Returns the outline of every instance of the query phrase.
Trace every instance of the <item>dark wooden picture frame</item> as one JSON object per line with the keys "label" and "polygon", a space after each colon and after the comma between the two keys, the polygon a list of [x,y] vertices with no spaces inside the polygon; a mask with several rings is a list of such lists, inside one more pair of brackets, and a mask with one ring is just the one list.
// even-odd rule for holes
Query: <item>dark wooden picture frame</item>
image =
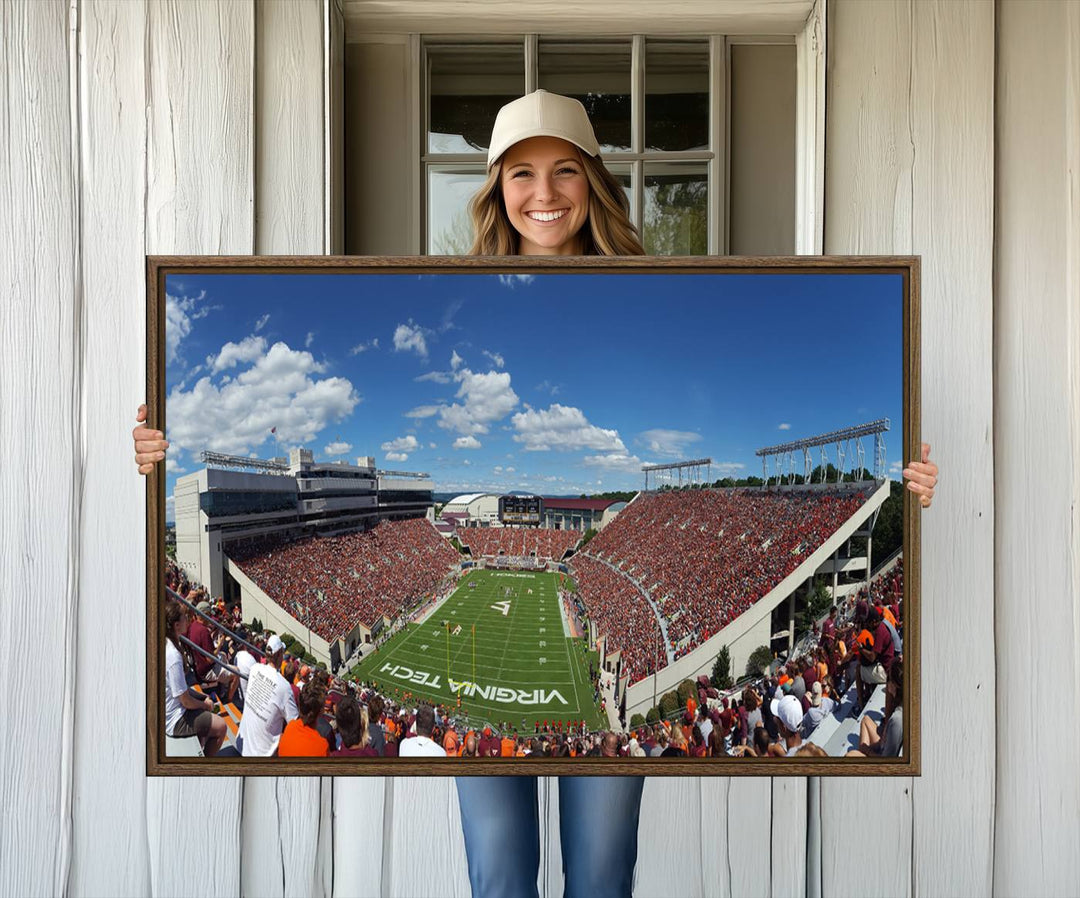
{"label": "dark wooden picture frame", "polygon": [[[480,759],[378,758],[167,758],[164,734],[164,646],[166,475],[163,464],[147,476],[147,645],[147,771],[148,775],[488,775],[817,776],[821,775],[918,776],[921,770],[920,663],[921,640],[920,511],[917,497],[903,490],[903,751],[899,758],[592,758],[508,758]],[[541,277],[554,274],[587,278],[599,275],[635,276],[706,275],[899,275],[902,297],[898,326],[902,328],[902,456],[905,461],[920,458],[920,261],[918,257],[797,257],[591,258],[307,257],[229,257],[147,256],[147,377],[148,425],[169,434],[166,403],[166,277],[209,275],[331,275],[362,278],[369,275],[509,275]],[[841,349],[848,334],[835,332],[836,322],[821,320],[809,306],[797,322],[791,314],[796,309],[772,309],[762,320],[764,338],[770,327],[821,326],[805,336],[826,348]]]}

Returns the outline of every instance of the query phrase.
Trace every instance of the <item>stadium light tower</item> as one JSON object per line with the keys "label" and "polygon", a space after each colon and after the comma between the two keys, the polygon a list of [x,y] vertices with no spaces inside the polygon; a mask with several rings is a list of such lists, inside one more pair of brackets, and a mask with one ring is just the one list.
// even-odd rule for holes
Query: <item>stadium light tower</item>
{"label": "stadium light tower", "polygon": [[655,464],[643,465],[641,469],[645,477],[645,492],[649,490],[649,475],[651,471],[654,475],[654,489],[662,478],[671,483],[677,475],[679,487],[683,486],[683,470],[687,472],[687,484],[701,484],[701,467],[706,468],[706,482],[711,481],[711,458],[703,458],[666,464]]}
{"label": "stadium light tower", "polygon": [[848,460],[857,461],[857,471],[860,476],[865,468],[865,455],[862,443],[862,437],[873,436],[875,442],[873,478],[879,482],[885,478],[886,459],[884,434],[892,425],[887,417],[862,424],[798,440],[758,449],[755,454],[762,458],[763,479],[767,485],[769,481],[769,459],[775,459],[776,473],[778,485],[786,474],[790,486],[794,480],[792,452],[803,451],[805,483],[811,480],[810,448],[820,448],[822,483],[827,479],[828,454],[827,447],[832,444],[836,446],[838,479],[842,480],[847,471],[846,464]]}

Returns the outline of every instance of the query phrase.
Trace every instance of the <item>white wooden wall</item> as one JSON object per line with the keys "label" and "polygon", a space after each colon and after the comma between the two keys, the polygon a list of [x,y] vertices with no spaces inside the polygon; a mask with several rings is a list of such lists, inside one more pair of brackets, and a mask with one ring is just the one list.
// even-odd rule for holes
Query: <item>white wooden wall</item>
{"label": "white wooden wall", "polygon": [[[0,350],[0,722],[11,737],[0,743],[0,895],[465,896],[468,885],[453,782],[439,779],[146,779],[143,774],[144,486],[130,459],[131,412],[144,397],[144,253],[320,253],[332,245],[336,194],[326,57],[341,29],[335,4],[317,0],[154,0],[4,0],[0,5],[0,184]],[[825,252],[915,253],[923,255],[922,430],[943,470],[940,497],[923,521],[923,777],[903,780],[650,779],[645,791],[637,886],[639,896],[1075,894],[1080,880],[1080,716],[1080,129],[1080,3],[830,0],[828,34]],[[556,789],[545,781],[542,887],[551,897],[561,894]]]}

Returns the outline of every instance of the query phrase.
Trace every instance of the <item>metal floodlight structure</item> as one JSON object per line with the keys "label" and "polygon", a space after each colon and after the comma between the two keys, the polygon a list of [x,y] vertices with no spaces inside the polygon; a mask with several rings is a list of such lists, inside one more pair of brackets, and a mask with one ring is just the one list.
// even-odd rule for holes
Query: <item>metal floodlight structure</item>
{"label": "metal floodlight structure", "polygon": [[649,491],[649,474],[653,473],[654,490],[662,482],[666,485],[676,486],[675,479],[679,478],[677,484],[680,488],[683,484],[683,471],[686,471],[686,484],[701,484],[701,470],[704,466],[706,472],[705,483],[711,479],[711,458],[702,458],[666,464],[657,464],[643,465],[641,469],[645,477],[645,491]]}
{"label": "metal floodlight structure", "polygon": [[821,483],[826,481],[829,461],[828,446],[836,446],[838,480],[842,480],[848,472],[847,465],[849,461],[853,462],[852,473],[865,471],[866,458],[861,438],[870,436],[874,437],[874,479],[879,482],[885,478],[886,459],[884,434],[891,426],[889,418],[882,418],[874,421],[798,440],[758,449],[755,454],[762,458],[763,479],[767,485],[770,478],[769,467],[770,459],[775,459],[776,476],[778,480],[786,479],[789,485],[794,483],[795,471],[794,454],[801,451],[803,455],[804,483],[810,483],[812,472],[810,450],[818,447],[820,456]]}
{"label": "metal floodlight structure", "polygon": [[203,450],[200,454],[200,460],[209,467],[231,469],[251,470],[264,473],[279,474],[290,474],[289,465],[278,462],[214,452]]}

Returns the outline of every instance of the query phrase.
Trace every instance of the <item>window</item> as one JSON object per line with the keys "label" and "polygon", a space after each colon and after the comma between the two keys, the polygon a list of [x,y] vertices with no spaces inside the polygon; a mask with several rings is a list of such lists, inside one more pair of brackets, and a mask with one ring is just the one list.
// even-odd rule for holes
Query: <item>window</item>
{"label": "window", "polygon": [[[576,97],[585,105],[596,132],[605,164],[623,184],[647,253],[660,255],[793,252],[795,223],[795,45],[789,36],[737,46],[723,36],[586,38],[531,36],[468,41],[428,38],[422,43],[421,130],[422,251],[434,254],[467,254],[473,237],[466,204],[485,178],[487,143],[497,110],[506,102],[537,87]],[[756,125],[733,143],[728,132],[746,120]],[[733,207],[729,180],[737,186],[738,207]]]}

